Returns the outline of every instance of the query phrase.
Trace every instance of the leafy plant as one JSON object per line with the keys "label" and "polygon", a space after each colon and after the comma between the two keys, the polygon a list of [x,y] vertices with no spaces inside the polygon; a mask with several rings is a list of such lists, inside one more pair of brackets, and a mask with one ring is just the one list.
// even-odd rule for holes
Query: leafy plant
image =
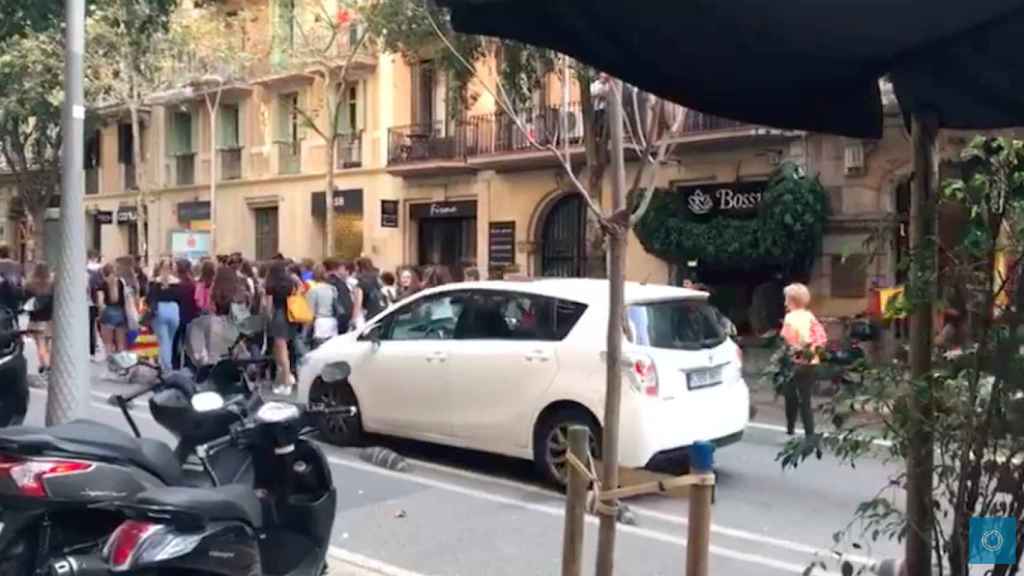
{"label": "leafy plant", "polygon": [[768,181],[756,218],[746,219],[715,217],[708,220],[695,220],[690,217],[685,197],[671,190],[656,192],[647,212],[636,228],[637,235],[646,250],[670,262],[680,264],[696,259],[703,268],[724,271],[768,270],[800,275],[808,271],[819,251],[825,223],[829,212],[827,195],[817,179],[802,175],[794,164],[781,165]]}

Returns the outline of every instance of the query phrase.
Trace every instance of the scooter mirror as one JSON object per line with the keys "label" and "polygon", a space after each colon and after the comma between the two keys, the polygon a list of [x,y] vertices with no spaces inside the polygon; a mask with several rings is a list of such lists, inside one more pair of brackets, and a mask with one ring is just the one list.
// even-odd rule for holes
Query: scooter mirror
{"label": "scooter mirror", "polygon": [[194,395],[191,400],[191,404],[194,410],[201,413],[214,411],[223,408],[224,404],[224,400],[222,396],[216,392],[209,391],[207,392],[201,392]]}

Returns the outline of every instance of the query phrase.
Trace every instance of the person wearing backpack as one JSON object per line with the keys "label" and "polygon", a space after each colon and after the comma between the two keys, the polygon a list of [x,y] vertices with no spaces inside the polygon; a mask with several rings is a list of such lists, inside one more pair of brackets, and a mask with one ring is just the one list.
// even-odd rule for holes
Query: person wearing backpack
{"label": "person wearing backpack", "polygon": [[372,260],[364,256],[356,261],[356,268],[357,292],[355,297],[354,314],[354,322],[358,328],[388,308],[378,270],[374,266]]}
{"label": "person wearing backpack", "polygon": [[329,284],[335,288],[336,296],[334,303],[334,315],[337,321],[337,329],[340,334],[348,331],[352,322],[352,315],[354,308],[353,295],[348,280],[348,272],[339,260],[330,258],[324,261],[325,275],[325,282]]}

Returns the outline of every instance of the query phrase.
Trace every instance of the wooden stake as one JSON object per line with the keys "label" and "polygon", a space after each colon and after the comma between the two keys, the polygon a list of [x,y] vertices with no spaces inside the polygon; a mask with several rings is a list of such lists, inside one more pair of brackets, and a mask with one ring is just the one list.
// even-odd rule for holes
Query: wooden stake
{"label": "wooden stake", "polygon": [[[588,479],[584,473],[573,466],[567,466],[568,476],[563,543],[562,576],[581,576],[585,513],[588,483]],[[568,432],[569,452],[582,462],[587,462],[589,446],[589,430],[582,426],[572,426]]]}
{"label": "wooden stake", "polygon": [[[690,498],[688,516],[688,524],[687,555],[685,576],[708,576],[712,496],[714,485],[697,483],[690,487]],[[707,442],[696,442],[690,449],[691,474],[698,475],[713,474],[713,446]]]}

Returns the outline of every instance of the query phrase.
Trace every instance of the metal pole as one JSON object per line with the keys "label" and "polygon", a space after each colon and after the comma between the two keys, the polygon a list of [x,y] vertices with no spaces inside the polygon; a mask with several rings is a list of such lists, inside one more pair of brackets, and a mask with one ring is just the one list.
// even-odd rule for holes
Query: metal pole
{"label": "metal pole", "polygon": [[54,339],[53,368],[50,379],[46,410],[46,425],[52,425],[67,421],[80,415],[83,408],[83,390],[89,383],[88,342],[88,314],[86,300],[86,257],[84,241],[85,219],[83,204],[83,140],[85,114],[82,71],[85,40],[85,0],[66,0],[65,100],[63,110],[62,184],[60,257],[55,286]]}
{"label": "metal pole", "polygon": [[[714,486],[697,484],[690,486],[689,497],[687,552],[685,576],[707,576],[709,565],[711,510]],[[707,442],[696,442],[690,448],[691,474],[700,475],[713,474],[713,445]]]}
{"label": "metal pole", "polygon": [[[567,466],[568,474],[563,542],[562,576],[581,576],[585,512],[588,483],[587,477],[573,466]],[[572,426],[568,432],[569,452],[582,462],[587,462],[589,449],[589,430],[582,426]]]}
{"label": "metal pole", "polygon": [[[912,137],[914,176],[911,192],[911,212],[910,237],[912,284],[908,291],[912,308],[910,315],[910,342],[909,361],[912,380],[917,381],[927,377],[931,369],[933,334],[932,304],[934,297],[930,279],[936,264],[935,230],[935,196],[937,173],[935,146],[937,131],[935,120],[915,114],[912,118]],[[931,567],[933,511],[932,506],[934,455],[933,437],[929,431],[931,402],[929,398],[913,393],[908,395],[911,421],[908,456],[906,461],[907,473],[906,509],[909,528],[907,535],[905,564],[908,574],[915,576],[931,576]]]}
{"label": "metal pole", "polygon": [[[625,257],[627,229],[616,229],[608,238],[609,315],[607,336],[606,391],[602,448],[603,486],[609,489],[618,488],[618,454],[622,375],[621,360],[623,334]],[[623,142],[622,82],[613,79],[608,106],[610,133],[612,180],[611,213],[615,214],[626,208],[626,185]],[[614,554],[617,517],[610,515],[601,515],[597,556],[597,576],[612,576],[614,571]],[[607,502],[612,507],[618,502]]]}

